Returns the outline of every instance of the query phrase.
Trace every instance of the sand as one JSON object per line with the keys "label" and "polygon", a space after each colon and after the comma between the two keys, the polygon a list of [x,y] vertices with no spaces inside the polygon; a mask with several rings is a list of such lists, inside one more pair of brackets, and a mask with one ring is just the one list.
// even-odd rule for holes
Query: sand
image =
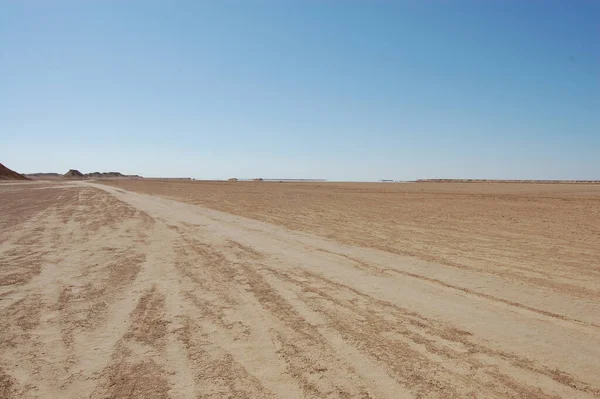
{"label": "sand", "polygon": [[121,180],[102,185],[85,182],[0,185],[0,397],[180,398],[184,397],[379,398],[545,398],[600,398],[600,312],[599,291],[600,189],[594,186],[518,185],[369,184],[146,182]]}

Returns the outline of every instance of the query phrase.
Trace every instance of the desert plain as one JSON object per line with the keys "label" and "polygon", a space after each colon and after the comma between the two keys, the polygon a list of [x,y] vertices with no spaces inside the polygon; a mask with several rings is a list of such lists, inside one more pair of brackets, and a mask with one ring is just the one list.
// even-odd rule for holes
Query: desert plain
{"label": "desert plain", "polygon": [[600,184],[436,183],[307,183],[123,180],[0,182],[0,398],[600,398]]}

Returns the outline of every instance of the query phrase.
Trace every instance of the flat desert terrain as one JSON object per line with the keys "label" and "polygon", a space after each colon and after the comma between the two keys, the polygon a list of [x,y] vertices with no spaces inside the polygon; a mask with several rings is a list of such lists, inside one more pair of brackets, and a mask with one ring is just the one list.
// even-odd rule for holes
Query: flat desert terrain
{"label": "flat desert terrain", "polygon": [[220,182],[117,180],[102,182],[29,182],[0,184],[0,398],[576,398],[600,398],[600,185],[558,184],[423,183],[416,184]]}

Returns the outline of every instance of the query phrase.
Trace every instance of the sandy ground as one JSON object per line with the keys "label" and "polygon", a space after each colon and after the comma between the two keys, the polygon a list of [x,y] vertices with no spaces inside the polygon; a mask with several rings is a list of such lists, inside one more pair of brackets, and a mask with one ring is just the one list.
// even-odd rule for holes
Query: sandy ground
{"label": "sandy ground", "polygon": [[[234,398],[471,398],[600,398],[600,191],[596,188],[459,187],[408,185],[294,185],[271,183],[206,185],[191,183],[142,183],[118,181],[119,188],[85,182],[0,184],[0,398],[185,398],[189,397]],[[176,198],[190,203],[124,190],[124,188]]]}

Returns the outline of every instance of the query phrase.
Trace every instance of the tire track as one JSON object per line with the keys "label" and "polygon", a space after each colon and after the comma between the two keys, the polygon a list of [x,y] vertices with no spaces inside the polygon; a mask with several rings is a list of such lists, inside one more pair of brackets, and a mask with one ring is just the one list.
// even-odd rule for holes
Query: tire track
{"label": "tire track", "polygon": [[483,299],[514,307],[540,315],[555,319],[559,319],[566,322],[564,325],[584,330],[588,330],[596,334],[600,328],[600,324],[593,323],[571,318],[561,314],[555,313],[540,309],[517,302],[501,298],[487,294],[463,287],[451,284],[441,280],[410,272],[391,268],[378,266],[344,254],[333,252],[319,248],[314,250],[345,258],[355,263],[357,268],[373,273],[380,276],[397,274],[403,276],[409,277],[428,282],[453,290],[460,291],[469,295]]}

